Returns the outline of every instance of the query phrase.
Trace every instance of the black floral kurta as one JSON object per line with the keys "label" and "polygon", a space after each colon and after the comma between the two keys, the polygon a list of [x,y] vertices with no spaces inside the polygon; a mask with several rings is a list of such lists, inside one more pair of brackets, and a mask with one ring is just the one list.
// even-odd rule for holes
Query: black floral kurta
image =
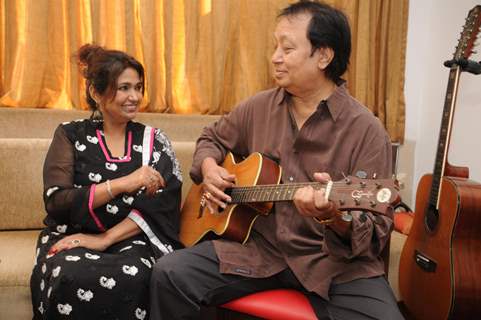
{"label": "black floral kurta", "polygon": [[[126,133],[124,157],[116,158],[109,153],[103,134],[103,122],[95,120],[80,120],[62,124],[57,128],[44,164],[44,202],[48,214],[44,222],[47,226],[40,234],[37,245],[36,262],[31,279],[31,285],[34,319],[148,319],[149,300],[148,289],[150,274],[155,259],[181,247],[178,236],[182,178],[179,165],[168,139],[161,131],[135,122],[128,122]],[[104,205],[93,209],[95,189],[97,184],[130,174],[143,165],[150,165],[160,172],[166,183],[166,187],[158,190],[154,197],[148,197],[141,190],[133,194],[121,194]],[[102,233],[128,217],[144,231],[138,235],[117,243],[102,252],[78,247],[52,255],[48,254],[50,247],[66,235],[77,233]]]}

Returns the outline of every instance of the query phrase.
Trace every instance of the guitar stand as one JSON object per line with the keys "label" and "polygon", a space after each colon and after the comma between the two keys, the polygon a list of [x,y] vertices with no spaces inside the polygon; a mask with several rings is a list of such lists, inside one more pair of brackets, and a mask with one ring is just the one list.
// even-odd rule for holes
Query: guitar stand
{"label": "guitar stand", "polygon": [[460,59],[456,59],[448,60],[444,62],[444,66],[450,68],[456,65],[457,66],[461,67],[461,70],[467,72],[477,75],[481,74],[481,62],[478,62],[462,58]]}

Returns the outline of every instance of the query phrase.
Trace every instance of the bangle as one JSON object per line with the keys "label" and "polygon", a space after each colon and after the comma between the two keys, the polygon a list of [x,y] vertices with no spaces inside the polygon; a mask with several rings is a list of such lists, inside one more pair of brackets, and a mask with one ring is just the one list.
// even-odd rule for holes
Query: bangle
{"label": "bangle", "polygon": [[330,218],[324,219],[322,220],[317,217],[313,217],[313,219],[317,222],[322,225],[329,225],[335,222],[336,218],[336,215]]}
{"label": "bangle", "polygon": [[110,181],[111,180],[106,180],[107,192],[109,195],[111,199],[114,199],[115,198],[112,192]]}
{"label": "bangle", "polygon": [[329,201],[329,210],[334,213],[332,216],[326,219],[322,219],[322,220],[317,217],[313,217],[314,220],[319,223],[323,225],[329,225],[335,222],[336,218],[337,218],[338,212],[335,208],[331,201],[330,203]]}

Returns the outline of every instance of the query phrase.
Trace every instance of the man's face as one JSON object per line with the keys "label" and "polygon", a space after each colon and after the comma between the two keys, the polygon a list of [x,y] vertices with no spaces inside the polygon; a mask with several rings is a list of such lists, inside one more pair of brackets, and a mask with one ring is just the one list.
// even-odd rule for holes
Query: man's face
{"label": "man's face", "polygon": [[272,61],[274,68],[274,78],[277,84],[293,94],[301,93],[318,83],[322,73],[319,67],[319,50],[315,50],[312,54],[312,47],[310,42],[307,37],[307,31],[311,16],[308,14],[300,14],[295,16],[283,17],[279,20],[274,33],[275,43],[275,51],[272,57]]}

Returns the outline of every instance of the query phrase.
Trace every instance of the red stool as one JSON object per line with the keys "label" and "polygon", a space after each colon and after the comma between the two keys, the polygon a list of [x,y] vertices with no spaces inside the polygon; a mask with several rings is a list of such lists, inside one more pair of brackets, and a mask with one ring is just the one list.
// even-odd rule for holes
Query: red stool
{"label": "red stool", "polygon": [[309,302],[306,296],[296,290],[284,289],[276,289],[256,293],[245,296],[229,302],[220,307],[240,313],[265,319],[286,320],[316,320],[317,318],[312,307]]}
{"label": "red stool", "polygon": [[[276,320],[317,320],[315,313],[307,297],[298,291],[289,289],[275,289],[252,294],[233,300],[223,305],[218,309],[217,318],[224,320],[231,320],[244,319],[248,320],[258,318]],[[388,276],[389,264],[389,255],[390,239],[380,256],[383,257],[386,277]],[[239,313],[245,315],[240,317],[235,315],[231,316],[228,312]]]}

